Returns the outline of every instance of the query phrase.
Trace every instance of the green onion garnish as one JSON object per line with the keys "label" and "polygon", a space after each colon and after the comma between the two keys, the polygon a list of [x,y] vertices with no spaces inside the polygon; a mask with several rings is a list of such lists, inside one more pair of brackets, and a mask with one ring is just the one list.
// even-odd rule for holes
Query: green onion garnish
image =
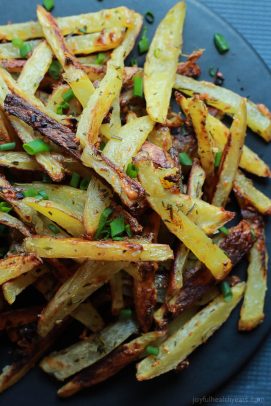
{"label": "green onion garnish", "polygon": [[139,97],[143,97],[143,81],[142,77],[136,76],[133,79],[134,86],[133,87],[133,95]]}
{"label": "green onion garnish", "polygon": [[133,314],[132,309],[128,308],[124,308],[123,310],[122,308],[119,315],[121,319],[127,319],[131,318]]}
{"label": "green onion garnish", "polygon": [[48,200],[49,198],[47,193],[43,190],[42,190],[38,192],[38,195],[42,197],[44,200]]}
{"label": "green onion garnish", "polygon": [[127,165],[126,174],[131,178],[136,178],[138,174],[138,169],[134,164],[130,163]]}
{"label": "green onion garnish", "polygon": [[116,218],[112,221],[111,220],[110,227],[112,239],[113,238],[117,236],[120,236],[125,230],[125,226],[124,217],[121,216]]}
{"label": "green onion garnish", "polygon": [[143,32],[141,38],[138,44],[139,53],[142,54],[146,53],[148,51],[149,47],[149,41],[147,35],[147,29],[145,28],[144,27]]}
{"label": "green onion garnish", "polygon": [[132,233],[131,228],[129,224],[128,223],[125,227],[125,230],[129,238],[130,237],[131,238],[132,237]]}
{"label": "green onion garnish", "polygon": [[65,92],[64,92],[62,97],[65,103],[66,101],[67,103],[73,99],[74,98],[74,94],[72,89],[69,89]]}
{"label": "green onion garnish", "polygon": [[215,77],[217,71],[218,70],[213,67],[210,67],[208,72],[211,77]]}
{"label": "green onion garnish", "polygon": [[55,225],[54,224],[50,224],[49,226],[48,224],[48,229],[51,231],[55,234],[59,234],[60,233],[60,229]]}
{"label": "green onion garnish", "polygon": [[219,228],[219,231],[224,234],[227,235],[229,234],[229,232],[228,228],[227,228],[223,226]]}
{"label": "green onion garnish", "polygon": [[79,189],[80,188],[82,190],[87,190],[89,183],[90,182],[89,179],[85,178],[83,178],[80,183]]}
{"label": "green onion garnish", "polygon": [[12,143],[7,143],[0,145],[0,151],[9,151],[15,149],[16,145],[16,143],[14,142],[10,142]]}
{"label": "green onion garnish", "polygon": [[223,54],[230,50],[229,45],[227,41],[223,35],[219,33],[215,33],[214,36],[214,43],[219,53]]}
{"label": "green onion garnish", "polygon": [[145,20],[150,24],[153,24],[154,20],[154,15],[151,11],[147,11],[149,12],[146,12],[145,16]]}
{"label": "green onion garnish", "polygon": [[160,54],[161,54],[161,50],[158,48],[157,47],[154,51],[154,54],[155,58],[159,58]]}
{"label": "green onion garnish", "polygon": [[154,346],[149,345],[149,346],[146,347],[146,352],[148,355],[152,355],[157,356],[159,353],[159,348]]}
{"label": "green onion garnish", "polygon": [[57,111],[56,109],[57,114],[61,115],[65,112],[63,111],[66,110],[71,106],[68,105],[70,104],[64,101],[58,106],[57,107]]}
{"label": "green onion garnish", "polygon": [[12,45],[15,47],[20,49],[23,45],[24,43],[24,41],[19,38],[14,38],[12,41]]}
{"label": "green onion garnish", "polygon": [[214,164],[215,168],[218,168],[220,164],[222,156],[222,152],[220,151],[216,153],[215,156],[215,160]]}
{"label": "green onion garnish", "polygon": [[51,64],[48,71],[49,74],[53,79],[58,80],[60,77],[61,72],[62,68],[60,63],[56,60],[53,60]]}
{"label": "green onion garnish", "polygon": [[3,212],[8,213],[12,210],[12,206],[10,205],[6,202],[0,202],[0,211]]}
{"label": "green onion garnish", "polygon": [[138,62],[136,58],[132,58],[130,62],[130,65],[133,66],[137,66],[138,64]]}
{"label": "green onion garnish", "polygon": [[42,140],[41,139],[37,139],[32,141],[31,141],[28,143],[23,144],[23,149],[30,155],[35,155],[40,153],[49,152],[50,152],[50,146]]}
{"label": "green onion garnish", "polygon": [[96,61],[95,59],[96,64],[101,65],[105,62],[106,58],[106,55],[103,53],[98,53],[96,57]]}
{"label": "green onion garnish", "polygon": [[20,56],[24,59],[28,57],[29,53],[31,53],[32,49],[32,45],[29,43],[24,42],[22,46],[19,48],[20,52]]}
{"label": "green onion garnish", "polygon": [[43,0],[43,5],[47,11],[51,11],[54,7],[55,6],[54,1],[55,0]]}
{"label": "green onion garnish", "polygon": [[101,151],[105,148],[106,144],[104,141],[101,141],[100,143],[99,150]]}
{"label": "green onion garnish", "polygon": [[180,164],[187,166],[191,166],[193,164],[192,160],[189,155],[185,152],[181,152],[180,154],[179,152],[179,160]]}
{"label": "green onion garnish", "polygon": [[99,224],[97,230],[96,229],[95,239],[99,239],[102,235],[104,233],[106,224],[108,219],[112,213],[114,211],[109,207],[105,209],[104,210],[101,215],[99,220]]}
{"label": "green onion garnish", "polygon": [[73,188],[77,188],[79,186],[80,180],[80,175],[78,173],[74,172],[73,171],[72,176],[70,182],[70,186],[75,187]]}
{"label": "green onion garnish", "polygon": [[37,190],[33,188],[30,188],[24,191],[23,192],[24,197],[35,197],[39,194]]}
{"label": "green onion garnish", "polygon": [[223,281],[222,283],[221,281],[220,288],[226,302],[228,302],[232,300],[232,290],[228,282],[227,281]]}

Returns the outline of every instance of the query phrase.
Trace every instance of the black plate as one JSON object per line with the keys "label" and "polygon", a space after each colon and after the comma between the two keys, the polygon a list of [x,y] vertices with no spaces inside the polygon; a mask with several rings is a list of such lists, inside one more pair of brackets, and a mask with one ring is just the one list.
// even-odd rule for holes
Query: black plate
{"label": "black plate", "polygon": [[[271,313],[267,311],[264,323],[254,331],[248,334],[241,334],[237,332],[238,311],[237,309],[223,327],[204,345],[194,352],[190,358],[191,366],[181,373],[171,373],[149,382],[138,383],[135,379],[135,367],[131,367],[104,383],[71,399],[65,400],[66,405],[76,405],[109,406],[117,404],[144,405],[162,405],[181,406],[189,404],[195,396],[199,396],[212,392],[233,375],[253,354],[271,328]],[[208,71],[210,66],[220,67],[225,76],[225,86],[245,96],[249,96],[254,102],[262,102],[270,106],[271,79],[269,70],[251,47],[225,22],[195,0],[188,2],[188,7],[184,40],[184,54],[199,48],[207,48],[201,60],[202,78],[209,80]],[[56,398],[56,388],[60,385],[36,368],[21,381],[1,396],[0,404],[37,406],[59,405],[65,403]],[[159,21],[176,0],[152,0],[147,1],[125,0],[105,0],[101,2],[93,0],[56,0],[55,15],[62,16],[82,13],[120,5],[126,5],[144,14],[148,9],[155,13],[155,24]],[[0,23],[25,21],[35,18],[35,5],[42,1],[24,0],[0,0]],[[252,148],[271,165],[271,147],[266,145],[257,135],[248,134],[247,143]],[[230,52],[222,56],[215,50],[212,40],[214,32],[221,32],[226,36],[231,46]],[[265,179],[256,184],[266,193],[270,195],[270,187]],[[271,294],[266,298],[266,309],[271,309]],[[156,24],[147,27],[152,36]],[[267,235],[271,235],[270,222],[267,228]],[[271,290],[271,278],[269,278],[269,293]]]}

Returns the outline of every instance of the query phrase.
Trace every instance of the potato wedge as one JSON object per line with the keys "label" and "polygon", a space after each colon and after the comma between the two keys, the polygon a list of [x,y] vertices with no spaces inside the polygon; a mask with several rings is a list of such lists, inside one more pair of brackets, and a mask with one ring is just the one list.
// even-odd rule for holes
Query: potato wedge
{"label": "potato wedge", "polygon": [[43,311],[39,320],[38,329],[40,335],[45,336],[54,326],[58,320],[63,320],[74,311],[78,308],[79,305],[83,302],[95,291],[110,279],[114,274],[122,269],[125,264],[124,262],[103,262],[86,261],[78,269],[60,288],[55,294]]}
{"label": "potato wedge", "polygon": [[67,209],[65,205],[61,204],[48,200],[43,200],[32,198],[26,198],[22,201],[30,207],[31,207],[51,220],[56,223],[74,237],[78,237],[84,235],[83,219],[73,212]]}
{"label": "potato wedge", "polygon": [[36,268],[41,264],[41,260],[33,255],[13,255],[0,260],[0,285],[23,274],[31,271]]}
{"label": "potato wedge", "polygon": [[169,202],[166,195],[166,201],[160,191],[162,189],[160,184],[157,194],[157,184],[159,185],[154,176],[154,168],[149,161],[137,161],[137,167],[139,167],[139,179],[146,191],[148,201],[153,209],[160,215],[167,228],[181,240],[194,254],[202,262],[206,265],[216,279],[223,279],[230,270],[231,268],[231,261],[219,247],[212,242],[206,235],[187,215],[183,213],[181,204],[179,207],[173,204],[174,200]]}
{"label": "potato wedge", "polygon": [[187,193],[190,197],[200,199],[202,195],[202,189],[205,179],[205,173],[203,169],[195,159],[194,161],[191,170],[188,182]]}
{"label": "potato wedge", "polygon": [[101,331],[104,327],[104,322],[101,316],[95,308],[90,302],[85,302],[87,303],[82,303],[71,313],[73,318],[74,318],[80,322],[86,327],[95,333]]}
{"label": "potato wedge", "polygon": [[208,114],[207,108],[203,102],[197,97],[191,99],[189,106],[189,112],[195,132],[197,137],[198,145],[198,153],[200,160],[202,166],[206,174],[206,180],[209,186],[213,180],[214,172],[214,164],[213,141],[210,135],[206,129],[206,122]]}
{"label": "potato wedge", "polygon": [[131,240],[116,242],[118,241],[90,241],[72,238],[66,238],[59,239],[44,237],[33,237],[25,239],[24,246],[27,252],[35,253],[40,256],[46,258],[87,258],[99,261],[155,261],[164,261],[172,258],[173,254],[169,246],[165,244],[159,244],[139,243],[141,242]]}
{"label": "potato wedge", "polygon": [[[218,108],[227,114],[232,115],[237,112],[242,97],[238,95],[230,90],[214,85],[214,84],[202,81],[197,81],[191,78],[180,75],[177,74],[175,83],[173,87],[182,92],[189,95],[198,94],[210,105]],[[252,102],[247,100],[246,102],[247,112],[247,123],[250,128],[268,142],[271,140],[271,120],[269,116],[264,114],[258,106]]]}
{"label": "potato wedge", "polygon": [[100,134],[109,140],[117,134],[118,134],[121,127],[120,106],[120,98],[119,96],[113,101],[112,106],[112,110],[109,123],[103,124],[100,127]]}
{"label": "potato wedge", "polygon": [[257,240],[253,246],[249,254],[249,265],[247,271],[248,276],[244,298],[244,301],[241,308],[240,317],[238,326],[239,330],[249,331],[257,327],[264,319],[264,305],[267,288],[268,255],[267,249],[265,243],[264,226],[262,222],[261,224],[256,226]]}
{"label": "potato wedge", "polygon": [[233,189],[237,197],[239,196],[245,200],[248,206],[252,206],[256,208],[258,212],[264,215],[271,215],[271,199],[261,192],[254,187],[252,182],[250,179],[246,178],[244,174],[240,171],[238,171],[235,178],[233,185]]}
{"label": "potato wedge", "polygon": [[56,21],[49,12],[47,12],[43,7],[39,6],[37,8],[37,16],[43,30],[45,37],[63,68],[65,72],[65,80],[68,82],[77,98],[83,106],[87,105],[89,98],[94,91],[94,88],[92,83],[83,69],[81,65],[68,48],[65,43],[64,37],[62,36],[61,31]]}
{"label": "potato wedge", "polygon": [[149,49],[144,67],[144,91],[147,107],[147,111],[153,121],[165,123],[167,117],[171,94],[176,75],[178,59],[181,52],[182,42],[182,34],[185,16],[185,2],[179,2],[172,8],[168,12],[157,28],[156,32]]}
{"label": "potato wedge", "polygon": [[122,84],[122,67],[116,67],[110,64],[107,69],[106,75],[102,80],[97,88],[93,91],[88,100],[88,104],[84,104],[85,107],[83,111],[77,128],[76,137],[80,142],[81,146],[84,148],[88,142],[93,146],[97,143],[100,127],[104,118],[108,112],[113,102],[119,95]]}
{"label": "potato wedge", "polygon": [[[135,323],[131,318],[127,320],[119,321],[107,327],[99,333],[77,343],[61,351],[53,353],[46,357],[41,361],[40,365],[44,372],[54,376],[59,380],[63,380],[85,368],[93,364],[108,354],[117,347],[130,336],[137,331],[137,327]],[[77,363],[73,361],[78,360]]]}
{"label": "potato wedge", "polygon": [[208,339],[227,319],[232,311],[241,299],[244,293],[245,287],[245,283],[239,283],[232,288],[233,297],[230,302],[226,302],[221,294],[209,304],[209,305],[199,312],[187,322],[164,342],[159,347],[160,351],[156,357],[150,356],[141,361],[137,366],[137,378],[139,381],[151,379],[157,376],[176,368],[192,351]]}
{"label": "potato wedge", "polygon": [[19,276],[13,280],[4,283],[2,287],[5,300],[10,304],[14,303],[18,295],[22,292],[29,286],[33,284],[38,278],[44,275],[48,272],[48,268],[44,265],[41,265],[41,266],[36,269],[35,269]]}
{"label": "potato wedge", "polygon": [[239,109],[235,115],[232,123],[228,140],[223,153],[218,173],[218,181],[215,187],[214,195],[211,203],[220,207],[224,207],[228,200],[238,168],[240,162],[243,145],[245,140],[247,123],[246,115],[247,113],[245,100],[242,100],[240,104]]}
{"label": "potato wedge", "polygon": [[125,171],[128,164],[140,149],[143,144],[152,130],[155,123],[147,116],[143,116],[132,121],[123,126],[116,134],[116,138],[111,138],[107,143],[103,151],[103,155],[110,159],[113,163],[117,165]]}
{"label": "potato wedge", "polygon": [[40,165],[30,156],[27,153],[23,152],[17,151],[15,152],[2,152],[0,156],[0,166],[17,169],[19,170],[34,171],[41,171],[42,169]]}
{"label": "potato wedge", "polygon": [[35,48],[31,56],[27,61],[17,81],[18,85],[23,91],[27,93],[34,94],[38,88],[41,81],[47,72],[52,61],[53,55],[51,50],[47,42],[43,41]]}
{"label": "potato wedge", "polygon": [[[82,29],[86,33],[98,32],[107,28],[122,27],[129,27],[133,25],[133,18],[134,12],[125,7],[115,7],[117,8],[106,9],[96,12],[56,18],[60,27],[62,35],[77,34],[82,34]],[[35,38],[41,38],[44,36],[42,28],[39,22],[30,21],[16,24],[9,24],[0,26],[0,41],[6,41],[18,37],[24,40]]]}
{"label": "potato wedge", "polygon": [[4,212],[0,211],[0,224],[2,224],[20,231],[21,234],[25,236],[30,236],[30,232],[28,228],[25,226],[23,222],[9,214]]}
{"label": "potato wedge", "polygon": [[155,331],[153,332],[149,332],[140,336],[129,342],[119,347],[108,356],[89,367],[80,373],[73,377],[71,381],[70,381],[58,390],[58,395],[65,398],[73,395],[84,388],[90,387],[104,381],[118,372],[126,366],[140,357],[148,345],[160,339],[165,333],[161,331]]}

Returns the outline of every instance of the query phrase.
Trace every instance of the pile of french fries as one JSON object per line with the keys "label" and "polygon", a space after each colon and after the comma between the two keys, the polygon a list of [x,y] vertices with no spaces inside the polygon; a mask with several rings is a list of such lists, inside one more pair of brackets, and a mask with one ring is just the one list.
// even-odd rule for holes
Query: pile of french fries
{"label": "pile of french fries", "polygon": [[[266,216],[271,214],[271,200],[254,186],[247,173],[268,179],[271,175],[270,168],[257,154],[245,145],[247,127],[268,143],[271,139],[271,115],[265,106],[256,104],[224,88],[195,79],[201,73],[197,61],[203,51],[196,51],[183,62],[179,62],[186,9],[185,2],[178,2],[159,24],[148,50],[144,67],[125,66],[125,59],[133,49],[143,23],[143,16],[124,6],[78,16],[55,18],[40,5],[37,9],[37,21],[0,26],[0,164],[1,168],[0,189],[1,258],[0,262],[1,304],[0,330],[8,336],[21,356],[4,368],[0,376],[0,393],[15,384],[37,363],[48,374],[63,382],[57,394],[66,398],[83,389],[104,381],[132,362],[137,362],[137,380],[147,380],[188,364],[187,357],[225,322],[239,302],[243,299],[238,329],[253,330],[263,321],[268,256],[265,244],[264,223]],[[55,341],[75,328],[81,333],[76,343],[53,353]],[[246,255],[248,259],[247,280],[243,281],[231,271]],[[231,199],[237,200],[243,220],[228,227],[224,226],[237,215],[226,208]],[[16,301],[20,295],[30,297],[34,289],[33,306],[18,308]],[[25,59],[14,44],[14,38],[20,39],[31,50]],[[45,149],[29,154],[29,145],[45,145]],[[144,94],[135,94],[135,83],[144,86]],[[177,102],[178,110],[172,111],[172,99]],[[225,124],[225,116],[231,117],[231,126]],[[52,70],[58,66],[59,76]]]}

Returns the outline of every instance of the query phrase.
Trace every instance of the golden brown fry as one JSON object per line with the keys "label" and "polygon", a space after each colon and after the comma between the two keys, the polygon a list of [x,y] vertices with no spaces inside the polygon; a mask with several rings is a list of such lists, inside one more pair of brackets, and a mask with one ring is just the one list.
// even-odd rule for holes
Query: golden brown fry
{"label": "golden brown fry", "polygon": [[41,260],[33,255],[13,255],[1,260],[0,261],[0,285],[6,282],[32,270],[36,268],[41,264]]}

